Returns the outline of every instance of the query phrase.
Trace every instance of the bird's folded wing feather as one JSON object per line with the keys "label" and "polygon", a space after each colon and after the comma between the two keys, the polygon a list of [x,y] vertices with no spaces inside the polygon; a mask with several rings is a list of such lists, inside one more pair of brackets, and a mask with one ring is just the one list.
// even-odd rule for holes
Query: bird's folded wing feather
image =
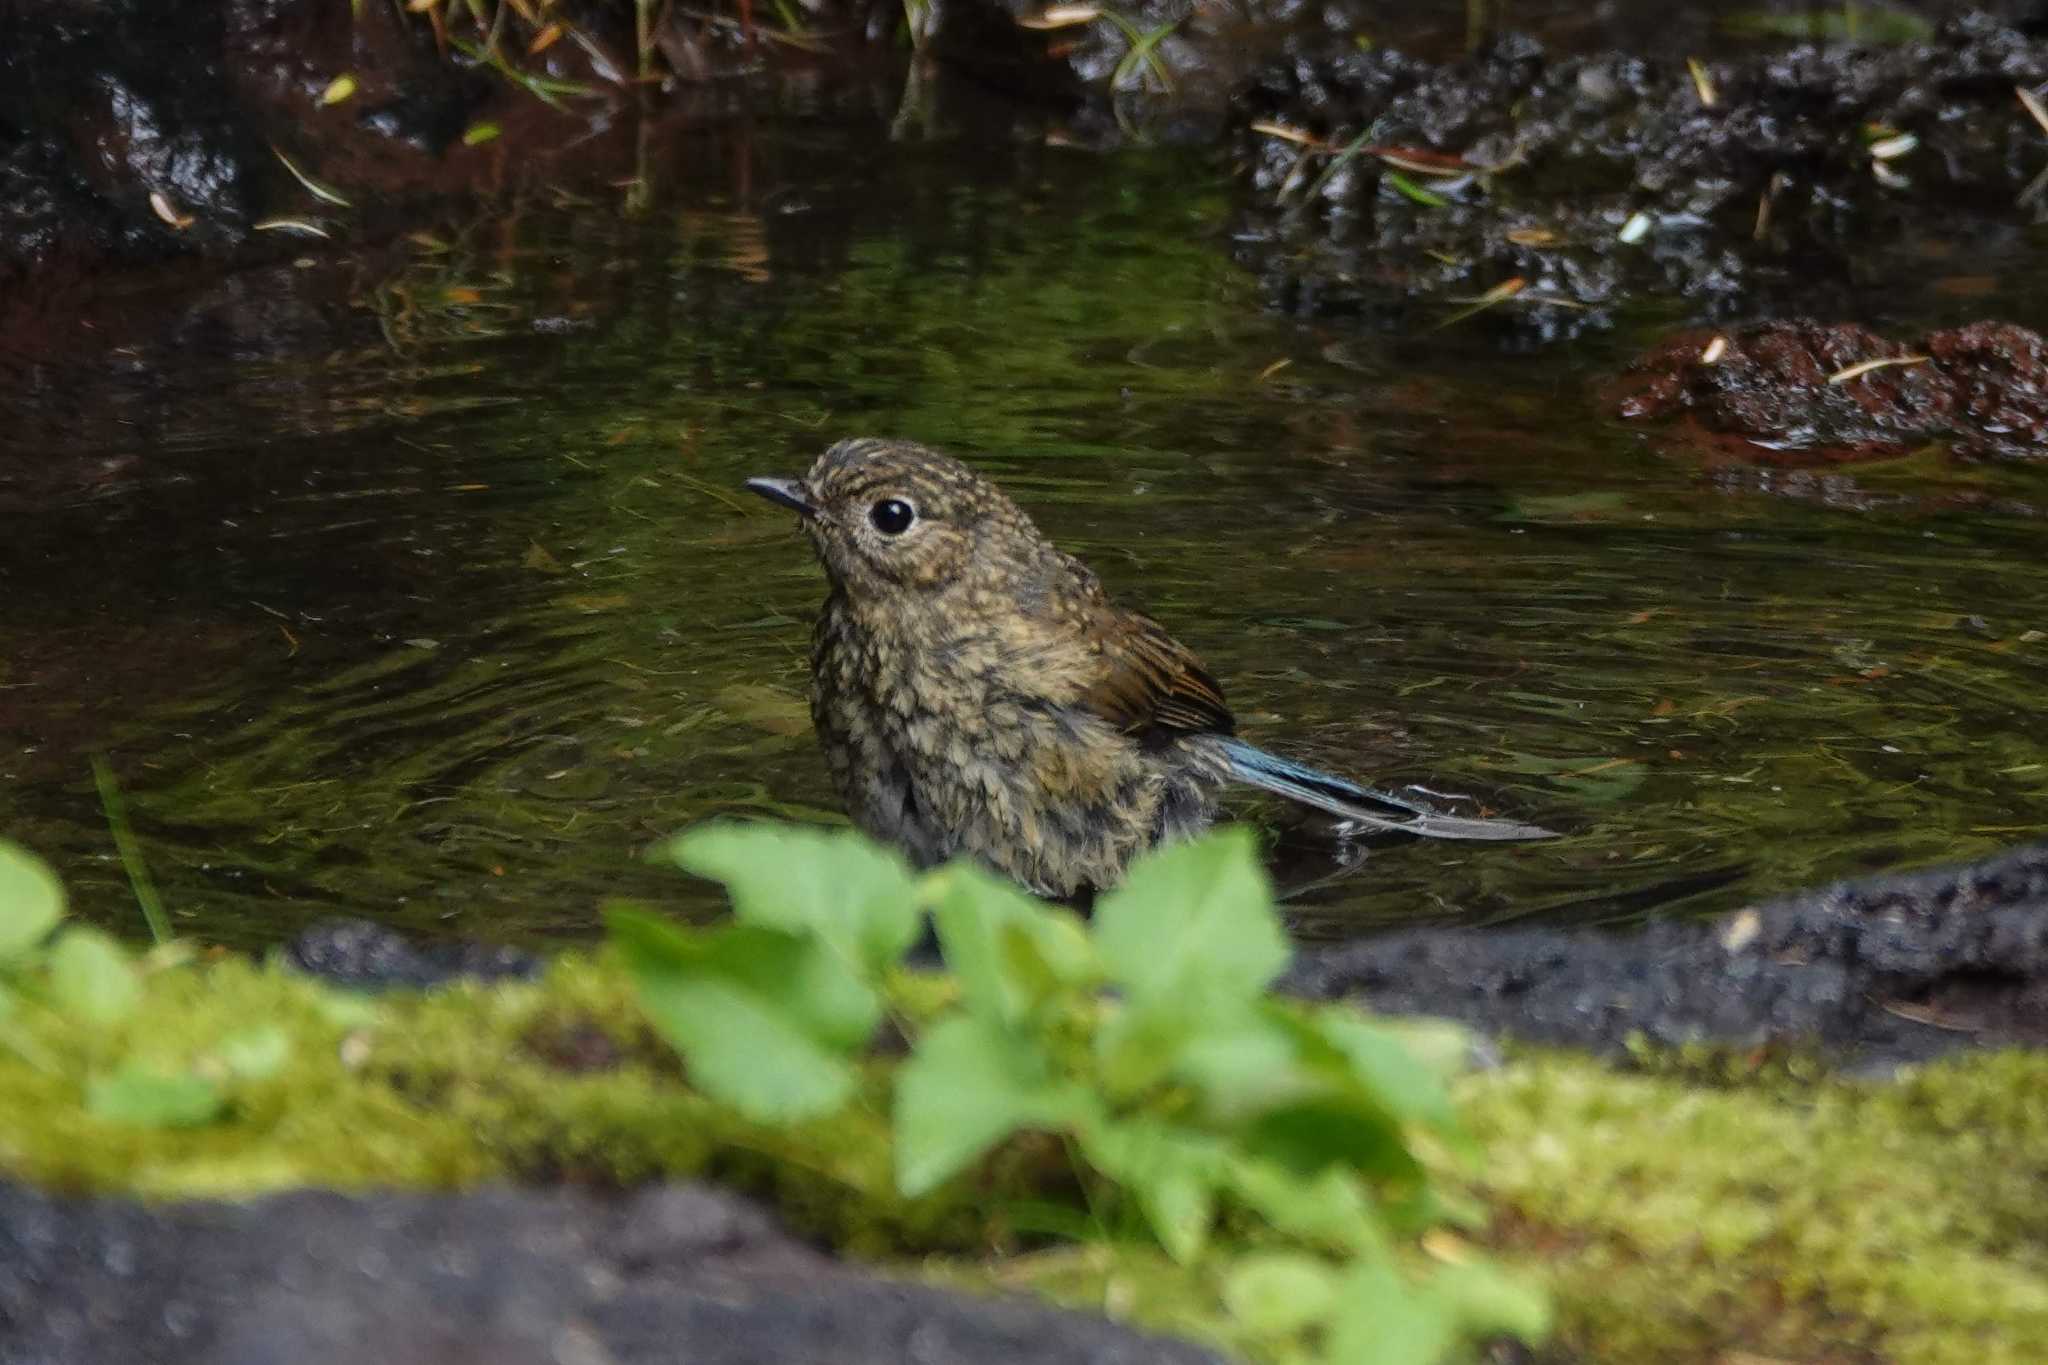
{"label": "bird's folded wing feather", "polygon": [[1095,655],[1091,679],[1079,698],[1081,705],[1110,721],[1126,733],[1233,733],[1235,722],[1219,685],[1192,652],[1154,621],[1139,614],[1111,609],[1096,617],[1090,633]]}

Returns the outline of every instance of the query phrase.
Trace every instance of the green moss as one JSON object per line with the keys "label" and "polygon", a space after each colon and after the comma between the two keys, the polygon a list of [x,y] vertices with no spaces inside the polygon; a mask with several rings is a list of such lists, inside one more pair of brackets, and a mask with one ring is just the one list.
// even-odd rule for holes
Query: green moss
{"label": "green moss", "polygon": [[2048,1111],[2048,1055],[1974,1054],[1925,1068],[1901,1083],[1829,1079],[1798,1087],[1777,1076],[1759,1087],[1703,1090],[1670,1078],[1617,1073],[1580,1058],[1535,1055],[1464,1083],[1467,1112],[1488,1147],[1484,1179],[1502,1214],[1497,1233],[1504,1250],[1534,1263],[1557,1292],[1564,1342],[1596,1360],[1713,1361],[1732,1348],[1791,1358],[2026,1363],[2048,1358]]}
{"label": "green moss", "polygon": [[[1024,1200],[1072,1202],[1072,1173],[1054,1144],[1016,1143],[974,1174],[916,1202],[893,1194],[879,1084],[833,1121],[782,1131],[750,1125],[688,1089],[673,1055],[642,1026],[622,975],[602,958],[568,956],[537,983],[363,999],[239,959],[156,971],[132,1020],[95,1034],[22,1005],[0,1046],[0,1169],[50,1187],[170,1196],[244,1194],[297,1185],[450,1187],[512,1177],[618,1185],[660,1176],[709,1178],[764,1198],[798,1232],[943,1283],[1030,1291],[1285,1361],[1300,1344],[1236,1340],[1206,1274],[1122,1244],[1030,1253],[1013,1228]],[[2048,1359],[2048,1104],[2048,1055],[1982,1053],[1927,1067],[1900,1083],[1806,1080],[1772,1068],[1759,1081],[1704,1087],[1677,1075],[1618,1071],[1580,1057],[1524,1052],[1503,1068],[1465,1078],[1460,1098],[1484,1146],[1484,1189],[1496,1209],[1489,1241],[1548,1280],[1557,1295],[1563,1352],[1594,1361],[1714,1362],[1733,1350],[1793,1359],[2014,1363]],[[220,1075],[231,1105],[224,1121],[193,1129],[132,1128],[93,1117],[83,1105],[85,1080],[125,1060]],[[266,1078],[235,1079],[217,1054],[259,1023],[290,1038],[290,1063]]]}

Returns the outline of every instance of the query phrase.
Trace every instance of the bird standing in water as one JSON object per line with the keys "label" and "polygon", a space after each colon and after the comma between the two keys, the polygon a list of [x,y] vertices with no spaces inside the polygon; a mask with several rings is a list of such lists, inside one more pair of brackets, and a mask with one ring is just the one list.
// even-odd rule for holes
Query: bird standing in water
{"label": "bird standing in water", "polygon": [[1044,896],[1065,897],[1118,884],[1132,858],[1158,844],[1194,835],[1210,824],[1222,787],[1244,782],[1368,827],[1453,839],[1531,839],[1551,836],[1533,825],[1444,815],[1271,754],[1238,739],[1222,691],[1194,654],[1151,618],[1113,604],[1086,565],[1052,545],[1014,502],[955,458],[911,443],[860,438],[832,445],[800,480],[750,478],[748,489],[796,511],[832,585],[813,635],[811,714],[834,780],[856,825],[902,848],[922,867],[964,854]]}

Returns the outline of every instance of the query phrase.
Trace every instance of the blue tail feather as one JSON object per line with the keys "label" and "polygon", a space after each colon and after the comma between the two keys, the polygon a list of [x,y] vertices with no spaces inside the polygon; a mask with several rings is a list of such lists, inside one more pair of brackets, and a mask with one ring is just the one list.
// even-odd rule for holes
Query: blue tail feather
{"label": "blue tail feather", "polygon": [[1234,737],[1218,741],[1234,778],[1251,785],[1375,829],[1397,830],[1432,838],[1471,840],[1530,840],[1557,837],[1554,831],[1514,821],[1471,818],[1445,814],[1405,798],[1359,786],[1343,778],[1275,755]]}

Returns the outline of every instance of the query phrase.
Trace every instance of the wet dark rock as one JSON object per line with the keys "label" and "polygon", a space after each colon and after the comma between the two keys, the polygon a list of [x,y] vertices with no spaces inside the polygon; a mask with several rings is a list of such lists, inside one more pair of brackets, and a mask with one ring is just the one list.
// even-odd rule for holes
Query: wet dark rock
{"label": "wet dark rock", "polygon": [[[1862,1061],[1922,1057],[1966,1045],[2048,1045],[2048,842],[1973,864],[1846,881],[1707,920],[1666,920],[1632,933],[1597,929],[1416,929],[1300,952],[1278,989],[1309,998],[1353,1000],[1377,1011],[1451,1017],[1488,1033],[1613,1053],[1639,1038],[1658,1046],[1816,1047]],[[460,979],[489,980],[533,975],[539,960],[513,949],[458,942],[416,947],[394,932],[362,921],[333,921],[311,929],[285,950],[288,963],[351,989],[426,988]],[[570,1071],[610,1065],[613,1051],[606,1039],[582,1039],[573,1031],[532,1039],[535,1048]]]}
{"label": "wet dark rock", "polygon": [[[1967,454],[2048,458],[2048,341],[2024,327],[1987,322],[1933,332],[1909,344],[1891,342],[1862,326],[1801,320],[1772,322],[1727,332],[1695,330],[1675,335],[1631,367],[1613,395],[1622,416],[1641,419],[1687,417],[1705,436],[1756,450],[1797,451],[1837,458],[1896,454],[1900,446],[1940,437]],[[1875,361],[1896,361],[1832,383],[1834,377]]]}
{"label": "wet dark rock", "polygon": [[980,1298],[876,1278],[837,1264],[789,1239],[753,1204],[700,1186],[661,1185],[609,1200],[571,1191],[348,1195],[304,1191],[242,1202],[151,1206],[123,1200],[62,1198],[0,1182],[0,1365],[77,1361],[103,1365],[457,1365],[560,1365],[568,1360],[622,1365],[750,1363],[1116,1365],[1218,1362],[1210,1351],[1017,1299]]}
{"label": "wet dark rock", "polygon": [[[2018,108],[2013,87],[2048,80],[2048,43],[1980,13],[1952,19],[1926,40],[1885,47],[1817,44],[1701,64],[1714,103],[1678,53],[1562,55],[1508,34],[1473,55],[1440,62],[1385,48],[1359,52],[1346,32],[1303,29],[1249,81],[1240,99],[1248,118],[1292,129],[1313,143],[1247,130],[1240,160],[1250,201],[1235,236],[1239,258],[1260,274],[1272,304],[1291,311],[1405,322],[1417,299],[1433,308],[1520,279],[1519,293],[1487,314],[1540,341],[1611,324],[1623,304],[1657,301],[1698,316],[1846,310],[1881,278],[1922,278],[1929,241],[1960,259],[2006,243],[2048,208],[2020,193],[2048,162],[2039,128]],[[1333,152],[1369,131],[1370,147],[1461,158],[1469,173],[1445,178],[1399,170],[1364,152],[1334,170]],[[1419,204],[1397,184],[1400,173],[1442,202]]]}
{"label": "wet dark rock", "polygon": [[440,942],[418,947],[394,930],[363,920],[327,920],[309,927],[282,950],[285,962],[297,969],[347,989],[374,991],[394,988],[425,989],[460,979],[483,981],[533,978],[542,966],[538,957],[508,946],[466,942]]}
{"label": "wet dark rock", "polygon": [[1312,998],[1353,1000],[1383,1011],[1448,1016],[1484,1030],[1549,1043],[1620,1052],[1636,1037],[1657,1045],[1812,1046],[1868,1060],[1920,1057],[1971,1044],[2048,1046],[2048,844],[2035,844],[1983,862],[1904,875],[1851,880],[1707,921],[1663,922],[1631,935],[1593,930],[1418,930],[1302,954],[1282,988]]}

